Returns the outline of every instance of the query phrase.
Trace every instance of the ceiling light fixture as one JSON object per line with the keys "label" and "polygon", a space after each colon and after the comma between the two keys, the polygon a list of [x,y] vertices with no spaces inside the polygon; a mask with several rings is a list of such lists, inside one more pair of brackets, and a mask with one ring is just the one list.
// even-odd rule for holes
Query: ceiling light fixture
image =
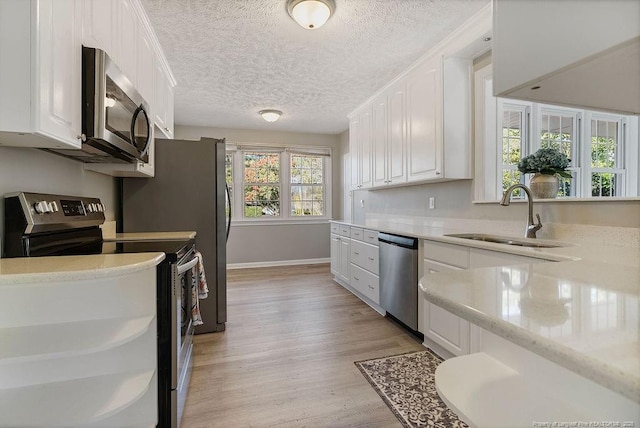
{"label": "ceiling light fixture", "polygon": [[263,110],[259,111],[259,113],[265,121],[270,122],[274,122],[278,120],[282,114],[282,112],[278,110],[268,109],[267,110]]}
{"label": "ceiling light fixture", "polygon": [[287,10],[289,14],[298,24],[307,29],[317,29],[324,25],[335,11],[335,0],[288,0],[287,5]]}

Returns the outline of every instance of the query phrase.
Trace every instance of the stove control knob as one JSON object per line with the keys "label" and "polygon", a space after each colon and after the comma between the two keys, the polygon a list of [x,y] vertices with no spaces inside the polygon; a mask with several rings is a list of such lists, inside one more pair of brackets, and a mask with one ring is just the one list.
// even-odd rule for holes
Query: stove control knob
{"label": "stove control knob", "polygon": [[53,201],[49,204],[52,212],[59,212],[59,209],[56,202],[54,201]]}
{"label": "stove control knob", "polygon": [[102,203],[98,203],[96,204],[97,208],[97,211],[100,212],[104,212],[104,207]]}
{"label": "stove control knob", "polygon": [[34,204],[34,209],[35,209],[37,213],[42,214],[47,213],[51,211],[49,205],[46,201],[39,201]]}
{"label": "stove control knob", "polygon": [[87,211],[90,213],[92,213],[96,211],[95,205],[94,203],[91,203],[87,204]]}

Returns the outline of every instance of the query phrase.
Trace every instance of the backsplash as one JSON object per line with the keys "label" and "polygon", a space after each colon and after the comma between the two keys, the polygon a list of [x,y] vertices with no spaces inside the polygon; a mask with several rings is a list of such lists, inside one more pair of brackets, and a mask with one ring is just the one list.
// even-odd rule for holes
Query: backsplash
{"label": "backsplash", "polygon": [[[450,225],[456,221],[473,225],[476,230],[484,226],[494,228],[493,233],[516,235],[523,234],[527,219],[528,203],[513,203],[507,207],[497,204],[473,204],[473,183],[470,179],[443,183],[436,183],[370,191],[353,191],[352,196],[352,223],[361,224],[374,219],[393,217],[394,221],[421,222],[425,223],[444,222]],[[636,200],[623,201],[591,202],[556,202],[534,203],[534,213],[539,213],[544,226],[538,233],[538,237],[545,239],[576,240],[596,242],[606,239],[625,245],[639,246],[640,240],[640,201]],[[435,198],[435,209],[429,209],[429,197]]]}
{"label": "backsplash", "polygon": [[[28,191],[42,193],[63,194],[75,196],[93,196],[101,199],[106,208],[105,216],[107,220],[115,221],[115,212],[116,196],[115,181],[112,177],[84,170],[82,163],[36,149],[26,148],[0,147],[0,243],[2,242],[1,236],[4,232],[4,194],[20,191]],[[4,253],[0,249],[0,255]]]}

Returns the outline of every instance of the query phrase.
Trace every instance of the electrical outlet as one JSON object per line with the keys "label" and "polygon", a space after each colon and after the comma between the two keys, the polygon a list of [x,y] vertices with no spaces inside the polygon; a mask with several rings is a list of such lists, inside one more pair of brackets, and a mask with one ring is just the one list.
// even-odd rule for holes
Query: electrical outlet
{"label": "electrical outlet", "polygon": [[429,197],[429,209],[431,210],[435,209],[435,197]]}
{"label": "electrical outlet", "polygon": [[364,208],[364,201],[362,198],[360,201],[360,207],[363,208]]}

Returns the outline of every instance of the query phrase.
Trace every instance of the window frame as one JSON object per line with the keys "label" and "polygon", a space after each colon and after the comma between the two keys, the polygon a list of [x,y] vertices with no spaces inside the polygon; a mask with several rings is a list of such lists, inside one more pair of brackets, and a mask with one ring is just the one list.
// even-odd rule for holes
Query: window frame
{"label": "window frame", "polygon": [[[232,224],[241,225],[288,224],[315,223],[324,223],[332,218],[332,157],[331,148],[316,146],[288,146],[264,144],[227,144],[227,154],[232,154],[233,195],[241,195],[232,201],[234,212],[239,214],[232,217]],[[244,152],[277,152],[280,156],[280,216],[245,217],[244,204]],[[324,205],[324,216],[291,216],[291,154],[300,154],[324,156],[323,169]]]}

